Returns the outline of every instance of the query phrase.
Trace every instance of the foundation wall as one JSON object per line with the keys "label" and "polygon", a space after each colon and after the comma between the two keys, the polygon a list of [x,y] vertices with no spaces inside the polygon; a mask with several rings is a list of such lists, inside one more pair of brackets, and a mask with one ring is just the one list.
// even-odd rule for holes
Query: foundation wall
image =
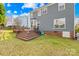
{"label": "foundation wall", "polygon": [[60,31],[49,31],[45,32],[46,35],[50,35],[54,36],[65,37],[69,38],[74,39],[74,31],[66,33],[66,34]]}

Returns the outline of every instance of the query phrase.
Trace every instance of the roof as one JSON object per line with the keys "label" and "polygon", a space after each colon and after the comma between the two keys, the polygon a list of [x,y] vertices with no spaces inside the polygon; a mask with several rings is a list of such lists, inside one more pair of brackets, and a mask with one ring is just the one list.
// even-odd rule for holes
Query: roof
{"label": "roof", "polygon": [[56,4],[54,3],[49,3],[48,5],[38,8],[30,12],[31,13],[36,11],[37,10],[50,6],[53,4]]}

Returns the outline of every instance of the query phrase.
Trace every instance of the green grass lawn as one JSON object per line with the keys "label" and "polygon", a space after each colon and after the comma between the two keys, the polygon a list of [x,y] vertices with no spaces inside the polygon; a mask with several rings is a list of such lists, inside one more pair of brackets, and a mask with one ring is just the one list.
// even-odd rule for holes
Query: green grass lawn
{"label": "green grass lawn", "polygon": [[9,55],[14,56],[54,56],[57,55],[55,56],[64,55],[79,55],[79,41],[75,40],[71,40],[71,39],[64,38],[53,36],[43,35],[38,38],[28,41],[23,41],[19,39],[16,38],[14,33],[8,33],[10,34],[10,38],[5,40],[4,38],[4,40],[0,40],[0,55],[4,55],[2,56],[6,55],[11,56]]}

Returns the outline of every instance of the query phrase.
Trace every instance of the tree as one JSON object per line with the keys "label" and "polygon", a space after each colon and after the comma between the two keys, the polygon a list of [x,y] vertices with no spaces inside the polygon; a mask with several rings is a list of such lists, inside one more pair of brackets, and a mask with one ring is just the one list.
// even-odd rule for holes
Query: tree
{"label": "tree", "polygon": [[1,2],[0,4],[0,26],[4,26],[5,22],[5,17],[6,19],[5,15],[6,11],[4,6]]}

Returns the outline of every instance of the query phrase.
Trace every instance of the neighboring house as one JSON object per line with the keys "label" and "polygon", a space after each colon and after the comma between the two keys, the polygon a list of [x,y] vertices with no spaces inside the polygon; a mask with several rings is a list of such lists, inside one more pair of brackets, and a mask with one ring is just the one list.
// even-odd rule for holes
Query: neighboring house
{"label": "neighboring house", "polygon": [[79,29],[79,18],[77,16],[75,19],[75,30],[78,29]]}
{"label": "neighboring house", "polygon": [[[29,22],[30,24],[29,17],[30,17],[29,14],[27,15],[21,15],[15,18],[15,20],[19,22],[20,24],[20,26],[29,28],[30,27],[29,24],[30,26]],[[14,20],[14,22],[15,22],[15,21]],[[16,26],[16,23],[15,24]]]}
{"label": "neighboring house", "polygon": [[12,16],[7,16],[7,20],[6,27],[11,26],[13,26],[13,22],[14,20]]}
{"label": "neighboring house", "polygon": [[77,23],[78,25],[79,23],[79,17],[75,17],[75,27]]}
{"label": "neighboring house", "polygon": [[75,35],[74,28],[74,3],[55,3],[53,4],[49,4],[40,8],[37,9],[31,12],[30,13],[31,19],[30,17],[31,23],[31,28],[36,27],[36,29],[39,25],[39,29],[41,32],[45,32],[47,34],[55,35],[59,36],[68,37],[74,38],[74,33]]}

